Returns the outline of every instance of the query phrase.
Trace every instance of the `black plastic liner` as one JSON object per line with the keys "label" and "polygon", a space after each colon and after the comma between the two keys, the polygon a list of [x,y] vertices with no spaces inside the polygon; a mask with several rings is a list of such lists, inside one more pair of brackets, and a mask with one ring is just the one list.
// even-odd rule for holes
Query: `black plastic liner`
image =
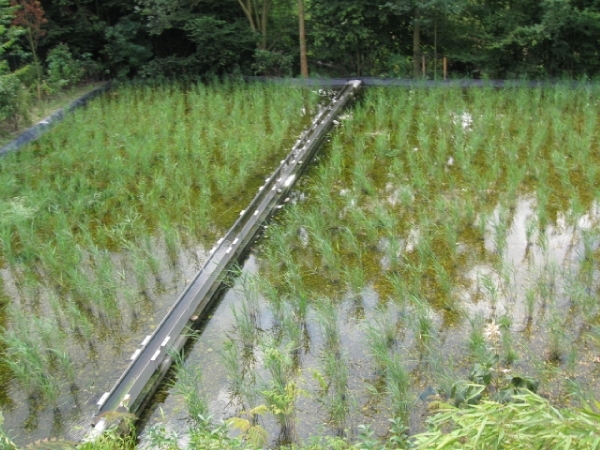
{"label": "black plastic liner", "polygon": [[549,80],[476,80],[467,79],[435,80],[398,79],[386,78],[362,77],[336,78],[288,78],[266,77],[244,77],[244,80],[249,82],[254,81],[299,86],[341,88],[348,82],[352,80],[360,80],[365,87],[374,86],[381,86],[415,88],[440,87],[456,87],[467,88],[474,87],[479,88],[490,87],[494,88],[525,87],[535,88],[548,87],[559,85],[575,88],[595,86],[600,86],[598,83],[581,81]]}
{"label": "black plastic liner", "polygon": [[113,82],[109,82],[87,93],[67,106],[58,110],[28,129],[11,142],[0,149],[0,157],[7,153],[17,151],[22,147],[36,140],[47,131],[55,124],[61,121],[70,111],[86,105],[91,100],[109,90],[112,86]]}

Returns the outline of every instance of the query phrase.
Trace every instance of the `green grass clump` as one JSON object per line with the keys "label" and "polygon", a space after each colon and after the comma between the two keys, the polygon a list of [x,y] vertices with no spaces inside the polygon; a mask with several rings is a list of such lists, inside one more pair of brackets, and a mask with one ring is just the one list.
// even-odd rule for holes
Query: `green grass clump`
{"label": "green grass clump", "polygon": [[[358,422],[373,423],[373,439],[381,444],[393,418],[397,436],[404,425],[412,435],[423,430],[419,423],[432,397],[461,402],[453,397],[466,379],[489,378],[488,394],[525,378],[557,405],[567,405],[572,386],[568,380],[577,380],[587,396],[599,395],[593,367],[597,356],[597,340],[592,339],[600,308],[592,299],[600,290],[597,272],[600,178],[594,167],[600,166],[599,90],[595,87],[578,90],[557,86],[541,89],[446,89],[410,90],[368,89],[353,112],[347,114],[301,185],[300,190],[269,229],[259,252],[259,271],[253,298],[254,309],[270,311],[261,317],[260,335],[277,335],[292,322],[301,323],[304,335],[297,369],[291,377],[308,395],[301,408],[318,412],[304,419],[332,434],[356,436]],[[260,373],[269,373],[261,354],[253,368]]]}
{"label": "green grass clump", "polygon": [[579,408],[554,408],[548,400],[527,391],[513,397],[513,401],[505,404],[489,401],[466,408],[459,408],[443,403],[432,405],[437,411],[428,421],[431,430],[415,436],[412,440],[415,449],[487,449],[491,448],[513,450],[540,448],[565,449],[579,449],[584,450],[600,448],[600,415],[598,411],[598,402],[593,408],[589,405]]}
{"label": "green grass clump", "polygon": [[[301,89],[261,84],[216,83],[208,85],[144,85],[119,87],[72,114],[41,139],[18,152],[0,158],[0,286],[7,301],[0,311],[2,359],[25,393],[55,406],[65,404],[66,386],[89,385],[87,365],[108,358],[127,362],[127,352],[152,330],[152,320],[170,304],[191,276],[183,274],[198,268],[215,242],[234,222],[269,174],[287,152],[315,110],[318,97]],[[117,379],[118,374],[90,375]]]}

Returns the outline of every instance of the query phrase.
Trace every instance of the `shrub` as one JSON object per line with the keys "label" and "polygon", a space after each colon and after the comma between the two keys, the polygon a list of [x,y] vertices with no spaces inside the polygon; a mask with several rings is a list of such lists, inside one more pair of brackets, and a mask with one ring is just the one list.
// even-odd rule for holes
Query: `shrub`
{"label": "shrub", "polygon": [[256,75],[277,76],[291,76],[292,72],[292,55],[286,55],[282,52],[257,49],[255,52],[255,63],[251,65]]}
{"label": "shrub", "polygon": [[64,44],[60,44],[49,51],[47,58],[48,70],[48,77],[47,81],[51,90],[58,90],[76,84],[83,78],[84,72],[80,62],[74,59],[68,46]]}
{"label": "shrub", "polygon": [[[5,124],[10,128],[16,129],[22,119],[27,119],[27,115],[29,99],[29,95],[27,90],[20,81],[18,73],[8,73],[10,74],[0,75],[0,123]],[[0,127],[1,130],[6,127]]]}
{"label": "shrub", "polygon": [[522,450],[529,449],[600,449],[600,415],[597,410],[600,405],[597,401],[594,407],[585,404],[582,408],[559,409],[552,406],[549,401],[527,390],[523,390],[520,394],[514,395],[510,403],[500,403],[493,401],[486,401],[464,408],[459,408],[446,403],[437,403],[432,406],[439,408],[436,414],[429,419],[430,430],[413,437],[416,449],[499,449]]}

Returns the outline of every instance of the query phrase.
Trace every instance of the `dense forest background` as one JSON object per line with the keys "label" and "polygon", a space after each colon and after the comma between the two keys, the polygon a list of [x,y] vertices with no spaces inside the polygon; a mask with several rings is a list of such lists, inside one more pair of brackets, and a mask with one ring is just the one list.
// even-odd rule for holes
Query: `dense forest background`
{"label": "dense forest background", "polygon": [[[120,77],[195,79],[229,74],[295,76],[308,73],[314,76],[441,77],[444,56],[450,77],[487,78],[535,78],[594,77],[600,73],[600,0],[194,0],[0,0],[0,119],[14,109],[23,86],[39,95],[87,79],[104,79]],[[305,63],[301,68],[301,48],[306,49]]]}

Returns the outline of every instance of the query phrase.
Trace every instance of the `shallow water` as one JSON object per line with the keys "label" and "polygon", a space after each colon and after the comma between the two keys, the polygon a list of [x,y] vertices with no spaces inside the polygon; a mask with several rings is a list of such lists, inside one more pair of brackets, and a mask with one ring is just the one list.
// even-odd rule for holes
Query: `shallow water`
{"label": "shallow water", "polygon": [[[233,106],[222,100],[218,106],[229,110],[224,118],[217,110],[201,111],[203,122],[192,123],[167,115],[174,110],[190,115],[199,113],[179,87],[164,88],[157,93],[148,88],[112,92],[102,104],[74,114],[33,147],[2,161],[0,207],[2,230],[17,230],[18,238],[5,233],[0,250],[0,324],[29,346],[17,355],[33,355],[35,365],[32,387],[25,384],[26,372],[17,380],[16,371],[34,366],[24,364],[24,356],[11,357],[15,364],[12,370],[0,363],[0,408],[5,416],[4,428],[19,445],[50,437],[78,440],[88,432],[101,395],[111,389],[145,336],[152,333],[185,286],[202,266],[208,250],[236,219],[270,172],[276,167],[304,126],[310,121],[319,98],[295,91],[286,104],[285,89],[258,88],[253,91],[252,106],[262,102],[264,116],[248,119],[249,129],[258,130],[244,148],[230,151],[262,152],[251,161],[256,167],[225,161],[229,186],[244,180],[243,188],[232,196],[220,191],[219,179],[212,180],[208,197],[199,187],[208,176],[205,167],[193,166],[206,155],[219,123],[228,137],[220,145],[234,145],[231,137],[243,136],[244,124],[236,123],[238,131],[234,136],[223,123],[242,111],[250,95],[230,86]],[[108,114],[144,117],[159,105],[159,122],[140,119],[149,130],[129,126],[129,120],[106,127]],[[116,195],[104,171],[112,170],[118,165],[120,179],[113,182],[127,191]],[[74,184],[78,187],[74,201],[66,206],[57,200],[68,187],[71,196]],[[34,188],[42,182],[58,187],[60,195],[49,192],[36,193]],[[210,167],[222,170],[220,159],[232,157],[221,149]],[[209,87],[200,89],[193,101],[201,105],[203,96],[214,96]],[[52,151],[65,146],[86,150],[76,154]],[[186,194],[169,198],[176,190],[175,182],[182,185]],[[145,148],[131,164],[122,162],[141,148]],[[268,109],[276,99],[284,111]],[[209,218],[201,214],[207,207],[216,213]],[[13,163],[24,167],[7,170]],[[36,244],[27,245],[26,235]],[[123,204],[132,208],[123,212]],[[183,168],[180,157],[188,163]],[[142,98],[152,104],[144,106]]]}
{"label": "shallow water", "polygon": [[[466,283],[453,289],[460,306],[460,317],[448,324],[444,311],[429,310],[428,315],[435,336],[429,343],[429,350],[421,345],[416,328],[405,305],[398,305],[378,292],[375,283],[369,283],[357,297],[342,289],[336,303],[342,352],[347,358],[349,377],[347,392],[350,408],[344,429],[348,435],[357,435],[357,424],[369,423],[382,436],[387,433],[389,409],[385,396],[374,396],[372,390],[382,383],[381,375],[373,366],[373,360],[365,339],[365,327],[390,320],[398,334],[394,347],[402,359],[411,379],[410,396],[413,402],[409,422],[411,432],[421,431],[428,403],[419,397],[430,389],[448,390],[453,381],[466,377],[473,363],[468,354],[469,320],[480,321],[482,326],[490,322],[490,317],[510,317],[511,346],[517,350],[518,358],[514,364],[503,364],[500,376],[516,374],[542,380],[541,393],[562,403],[572,387],[565,380],[578,384],[578,388],[590,395],[600,395],[595,380],[599,370],[595,353],[581,337],[587,326],[585,319],[575,313],[570,321],[571,328],[562,330],[561,339],[565,354],[560,362],[549,361],[547,348],[551,332],[547,309],[540,299],[536,301],[533,322],[528,322],[525,292],[536,284],[549,267],[560,267],[563,273],[555,273],[553,306],[562,316],[572,305],[566,295],[569,274],[566,270],[575,271],[579,266],[583,249],[578,232],[567,226],[548,227],[545,251],[535,244],[527,245],[525,228],[532,211],[531,199],[525,198],[518,200],[503,259],[511,268],[512,279],[507,283],[501,279],[494,267],[487,264],[474,264],[459,275]],[[213,419],[218,422],[240,414],[240,410],[247,408],[232,391],[220,353],[226,336],[236,338],[236,327],[233,312],[245,296],[239,280],[234,289],[228,291],[195,341],[186,362],[188,366],[202,374],[204,392]],[[339,430],[328,425],[327,413],[321,402],[311,371],[319,366],[319,357],[326,344],[318,323],[318,313],[309,306],[301,347],[301,353],[297,377],[309,396],[300,398],[297,403],[297,436],[302,440],[316,435],[337,434]],[[167,389],[163,396],[144,417],[143,424],[145,428],[162,423],[184,435],[188,416],[184,400]],[[279,331],[268,301],[261,297],[258,315],[259,335],[277,335]],[[259,347],[252,350],[248,370],[268,380],[268,375],[262,366],[263,352]],[[274,420],[267,418],[261,422],[275,444],[279,429]],[[263,261],[252,255],[243,268],[247,274],[256,274]],[[489,231],[484,243],[485,251],[492,254],[497,250]],[[586,224],[598,223],[598,214],[591,213],[580,221]],[[577,355],[568,355],[570,346]],[[142,443],[147,439],[142,433]],[[473,251],[464,247],[463,252]]]}
{"label": "shallow water", "polygon": [[[103,322],[100,317],[95,317],[94,329],[87,338],[70,327],[69,323],[60,321],[68,341],[63,345],[68,349],[75,366],[75,380],[70,386],[68,381],[61,382],[63,392],[50,406],[42,399],[24,392],[20,383],[10,376],[6,379],[4,392],[6,401],[0,404],[5,416],[5,429],[15,438],[15,442],[28,442],[37,437],[57,437],[72,440],[80,440],[90,428],[91,420],[97,409],[96,402],[103,392],[110,390],[129,362],[129,357],[138,346],[143,337],[153,332],[155,327],[169,309],[173,300],[195,274],[208,252],[198,246],[194,259],[182,252],[179,256],[180,268],[174,271],[170,270],[168,263],[160,272],[161,285],[150,281],[145,296],[141,296],[132,304],[122,303],[119,307],[118,317],[108,318]],[[5,282],[5,292],[13,298],[19,298],[14,286],[10,271],[4,269],[1,274]],[[42,311],[47,315],[52,315],[52,311],[41,294]],[[164,249],[156,248],[157,254],[165,258]]]}
{"label": "shallow water", "polygon": [[[578,396],[598,398],[600,308],[597,303],[600,223],[596,172],[584,174],[584,166],[600,164],[597,150],[583,157],[557,132],[537,145],[533,136],[553,117],[554,131],[570,120],[577,123],[578,150],[598,141],[596,108],[573,109],[568,96],[487,92],[488,100],[476,93],[443,91],[379,94],[369,91],[361,108],[339,128],[318,164],[313,167],[245,267],[246,277],[262,279],[260,287],[252,290],[241,280],[228,292],[190,351],[186,366],[201,373],[211,416],[219,422],[267,401],[263,393],[273,378],[265,356],[274,348],[294,358],[289,378],[305,392],[296,399],[295,440],[326,434],[357,435],[359,423],[370,424],[380,437],[386,434],[397,404],[391,403],[388,369],[379,367],[372,343],[373,336],[386,336],[385,351],[400,364],[409,381],[403,400],[409,405],[406,421],[410,433],[421,431],[431,397],[448,399],[456,382],[467,381],[472,369],[496,353],[500,359],[491,366],[490,394],[517,375],[540,381],[539,392],[561,405],[577,404]],[[332,420],[333,378],[325,391],[314,373],[327,374],[324,357],[331,352],[322,309],[323,298],[333,306],[340,344],[336,356],[349,375],[342,397],[347,412],[342,420]],[[184,435],[187,424],[183,399],[172,390],[146,419],[147,427],[160,422]],[[236,344],[249,393],[235,395],[232,373],[224,366],[223,345],[229,338]],[[271,415],[261,419],[273,445],[280,441],[280,428]],[[243,311],[256,324],[250,336],[245,335]],[[483,154],[487,145],[498,150],[493,158]],[[300,337],[295,336],[289,321],[299,323]],[[403,125],[406,110],[415,115]],[[587,106],[598,103],[594,93]]]}

